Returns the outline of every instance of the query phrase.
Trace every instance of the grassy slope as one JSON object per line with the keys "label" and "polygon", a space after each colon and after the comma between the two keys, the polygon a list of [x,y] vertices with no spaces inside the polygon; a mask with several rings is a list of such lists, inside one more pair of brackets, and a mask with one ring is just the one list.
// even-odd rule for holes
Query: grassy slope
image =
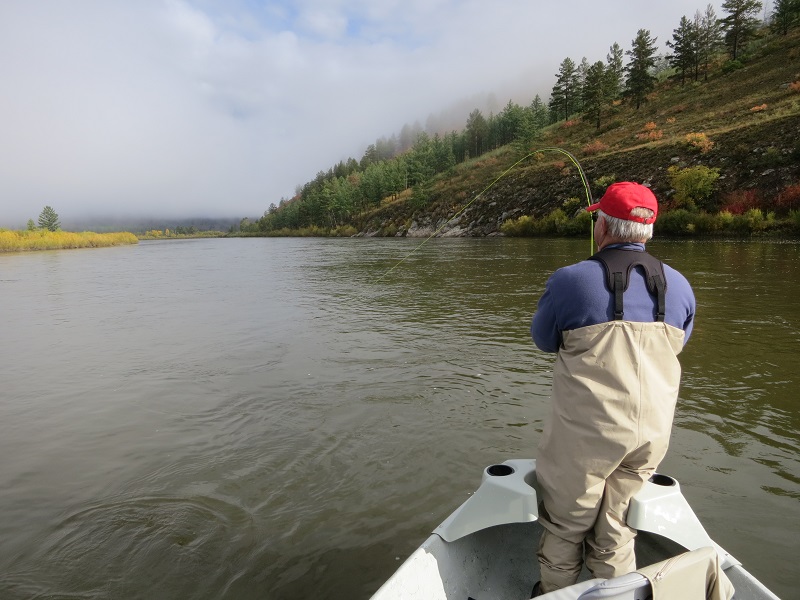
{"label": "grassy slope", "polygon": [[[578,156],[596,195],[604,191],[594,183],[602,176],[650,184],[661,201],[668,201],[672,192],[667,172],[668,167],[702,165],[720,168],[722,176],[717,184],[716,199],[722,202],[733,190],[753,188],[768,196],[800,181],[800,93],[788,89],[788,84],[800,80],[800,29],[787,36],[767,37],[756,56],[741,69],[723,75],[717,65],[706,82],[688,83],[669,81],[659,85],[647,103],[637,110],[626,105],[608,108],[599,129],[582,122],[567,127],[563,122],[549,127],[534,148],[557,146]],[[470,223],[466,235],[488,235],[496,232],[504,219],[525,214],[541,216],[562,205],[569,197],[585,197],[577,170],[558,153],[547,153],[544,160],[527,159],[472,204],[460,224]],[[428,206],[416,211],[405,196],[384,204],[363,220],[363,232],[380,233],[406,228],[412,223],[440,226],[520,158],[509,146],[454,168],[453,172],[436,180]],[[687,133],[703,133],[715,143],[713,149],[703,155],[684,141]],[[637,137],[651,121],[663,134],[663,138],[647,142]],[[607,146],[607,150],[590,155],[582,150],[597,139]],[[765,110],[750,110],[766,104]]]}

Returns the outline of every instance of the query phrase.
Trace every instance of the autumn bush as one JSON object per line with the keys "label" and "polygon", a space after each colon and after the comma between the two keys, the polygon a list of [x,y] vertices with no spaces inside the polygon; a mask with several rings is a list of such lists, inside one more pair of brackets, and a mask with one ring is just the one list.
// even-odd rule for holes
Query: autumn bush
{"label": "autumn bush", "polygon": [[637,139],[641,140],[652,141],[660,139],[663,137],[663,130],[657,129],[657,124],[654,122],[647,122],[643,128],[643,132],[636,135]]}
{"label": "autumn bush", "polygon": [[762,207],[762,198],[760,192],[754,189],[743,189],[733,191],[725,195],[721,204],[721,210],[728,212],[733,215],[742,215],[750,210]]}
{"label": "autumn bush", "polygon": [[707,153],[714,147],[714,143],[709,139],[705,133],[690,133],[686,135],[685,140],[689,146],[698,150],[702,153]]}
{"label": "autumn bush", "polygon": [[789,214],[800,207],[800,184],[795,184],[787,187],[780,191],[776,196],[774,204],[774,208],[778,214],[783,215]]}
{"label": "autumn bush", "polygon": [[607,151],[609,146],[600,140],[595,140],[585,145],[582,150],[584,155],[592,155]]}

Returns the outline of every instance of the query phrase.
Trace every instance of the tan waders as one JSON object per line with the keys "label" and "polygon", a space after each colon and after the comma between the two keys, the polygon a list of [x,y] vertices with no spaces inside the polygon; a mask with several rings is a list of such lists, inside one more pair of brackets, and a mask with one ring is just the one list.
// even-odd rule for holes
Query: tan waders
{"label": "tan waders", "polygon": [[553,376],[553,413],[540,441],[537,456],[537,478],[541,487],[543,508],[539,517],[544,529],[539,550],[542,590],[548,592],[575,584],[584,561],[595,577],[610,578],[635,570],[634,543],[635,531],[625,524],[629,501],[653,473],[667,451],[679,386],[681,370],[677,357],[683,347],[684,331],[663,322],[642,323],[617,320],[563,332]]}

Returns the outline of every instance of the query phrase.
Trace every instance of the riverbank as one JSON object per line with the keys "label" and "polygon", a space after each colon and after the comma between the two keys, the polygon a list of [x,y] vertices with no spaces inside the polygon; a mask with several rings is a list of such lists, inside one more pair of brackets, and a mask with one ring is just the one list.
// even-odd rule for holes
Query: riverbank
{"label": "riverbank", "polygon": [[126,232],[105,233],[53,231],[37,229],[20,231],[8,230],[0,230],[0,252],[16,252],[40,250],[67,249],[99,247],[106,247],[139,243],[138,239],[134,234]]}

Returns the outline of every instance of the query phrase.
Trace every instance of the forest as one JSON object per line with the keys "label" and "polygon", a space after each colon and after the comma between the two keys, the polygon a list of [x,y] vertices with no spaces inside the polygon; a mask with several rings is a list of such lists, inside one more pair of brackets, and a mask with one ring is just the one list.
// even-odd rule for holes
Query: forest
{"label": "forest", "polygon": [[595,194],[616,180],[631,179],[651,185],[665,206],[660,226],[670,233],[750,233],[769,230],[800,232],[800,145],[800,0],[777,0],[765,19],[762,3],[752,0],[726,0],[718,17],[711,5],[676,23],[666,54],[660,54],[649,30],[640,28],[627,49],[613,41],[602,60],[564,58],[558,66],[550,97],[545,101],[537,94],[527,106],[510,100],[498,114],[471,111],[461,131],[429,131],[416,124],[404,126],[398,135],[380,138],[369,146],[362,157],[339,162],[297,188],[295,197],[270,204],[260,219],[240,221],[237,235],[378,235],[387,236],[422,235],[459,213],[485,185],[523,157],[530,157],[509,180],[496,187],[453,236],[569,234],[582,230],[576,169],[558,156],[534,152],[537,148],[557,146],[577,155],[591,177]]}

